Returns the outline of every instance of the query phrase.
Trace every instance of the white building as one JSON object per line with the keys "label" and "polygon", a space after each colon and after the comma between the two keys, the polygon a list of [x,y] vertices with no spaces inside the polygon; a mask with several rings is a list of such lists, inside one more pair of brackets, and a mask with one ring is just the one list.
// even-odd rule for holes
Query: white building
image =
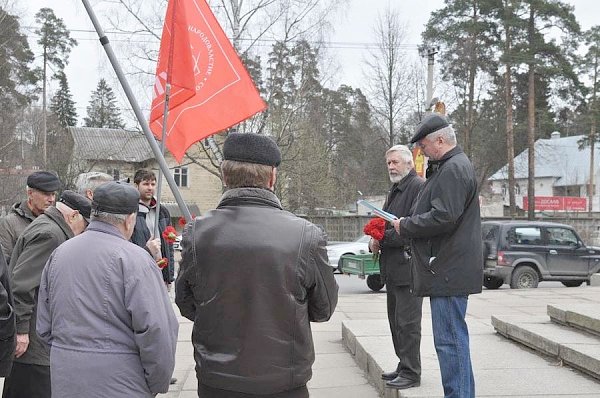
{"label": "white building", "polygon": [[[540,139],[535,142],[535,197],[562,197],[566,196],[587,198],[590,170],[590,157],[591,151],[589,146],[580,148],[584,135],[573,136],[561,138],[559,132],[554,132],[550,139]],[[528,171],[528,150],[524,151],[514,158],[515,172],[515,194],[517,207],[523,208],[523,197],[527,197]],[[492,175],[489,179],[493,193],[501,194],[505,205],[509,206],[508,185],[508,165],[505,166]],[[600,200],[597,189],[592,200],[593,211],[600,211]],[[600,171],[597,162],[594,168],[594,183],[598,184],[600,177]],[[596,147],[595,158],[600,160],[600,150]]]}

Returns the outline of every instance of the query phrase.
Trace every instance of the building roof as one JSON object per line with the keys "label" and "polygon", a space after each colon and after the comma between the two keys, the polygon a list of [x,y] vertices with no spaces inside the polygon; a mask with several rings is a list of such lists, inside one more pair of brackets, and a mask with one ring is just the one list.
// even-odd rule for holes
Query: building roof
{"label": "building roof", "polygon": [[82,127],[68,127],[69,130],[73,137],[74,143],[74,157],[81,159],[92,160],[108,160],[130,162],[140,162],[154,158],[151,148],[144,134],[140,132],[117,129]]}
{"label": "building roof", "polygon": [[[535,178],[542,178],[546,177],[555,178],[554,186],[563,186],[584,185],[589,183],[590,151],[589,145],[579,150],[579,142],[586,136],[582,135],[559,138],[541,139],[537,140],[534,145],[535,157]],[[515,174],[515,179],[526,179],[528,176],[528,150],[526,149],[514,158]],[[508,165],[505,165],[488,179],[490,181],[499,181],[508,179]],[[599,171],[596,169],[595,174]]]}

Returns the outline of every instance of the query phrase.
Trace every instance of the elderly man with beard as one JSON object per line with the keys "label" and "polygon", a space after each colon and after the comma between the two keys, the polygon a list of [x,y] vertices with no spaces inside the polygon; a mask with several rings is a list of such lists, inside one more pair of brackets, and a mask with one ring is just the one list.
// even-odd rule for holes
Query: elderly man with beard
{"label": "elderly man with beard", "polygon": [[[383,239],[379,241],[372,239],[370,243],[370,249],[374,252],[381,251],[380,259],[381,275],[386,283],[388,317],[394,349],[399,362],[395,370],[382,374],[382,379],[387,381],[386,386],[397,389],[404,389],[420,385],[421,368],[420,353],[422,302],[422,298],[413,296],[410,290],[410,270],[409,266],[410,252],[408,239],[400,237],[390,223],[386,223],[386,231]],[[390,180],[393,184],[384,205],[384,210],[397,216],[401,217],[409,215],[424,180],[415,173],[412,152],[405,145],[397,145],[392,147],[387,151],[385,156]]]}

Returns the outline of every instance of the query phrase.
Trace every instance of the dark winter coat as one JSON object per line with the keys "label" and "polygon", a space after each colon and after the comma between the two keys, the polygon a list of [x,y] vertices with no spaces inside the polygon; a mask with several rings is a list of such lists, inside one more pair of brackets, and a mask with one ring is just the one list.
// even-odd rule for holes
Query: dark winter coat
{"label": "dark winter coat", "polygon": [[0,220],[0,242],[4,256],[8,265],[10,263],[12,252],[18,238],[25,229],[36,217],[29,208],[26,200],[13,205],[7,215]]}
{"label": "dark winter coat", "polygon": [[34,220],[22,233],[15,246],[9,267],[11,278],[11,286],[15,304],[17,334],[29,334],[29,345],[26,352],[20,358],[15,358],[15,362],[46,366],[50,366],[49,357],[49,346],[38,337],[36,330],[37,302],[41,276],[45,265],[52,252],[61,244],[75,235],[66,222],[61,212],[55,207],[49,207],[45,212]]}
{"label": "dark winter coat", "polygon": [[282,209],[278,198],[269,190],[257,188],[238,188],[227,191],[216,208],[187,226],[182,243],[182,257],[176,283],[176,302],[183,316],[194,321],[192,339],[199,382],[214,388],[244,393],[249,397],[274,394],[278,397],[286,397],[286,392],[305,385],[312,376],[311,368],[315,357],[310,322],[324,322],[330,318],[337,303],[338,288],[328,263],[324,233],[313,224]]}
{"label": "dark winter coat", "polygon": [[[163,279],[165,282],[170,283],[174,281],[174,252],[172,243],[169,243],[162,235],[163,231],[171,224],[171,217],[169,211],[165,206],[160,206],[159,229],[160,233],[162,257],[168,259],[168,266],[162,269]],[[130,241],[135,244],[143,248],[145,248],[148,241],[153,234],[147,226],[146,217],[151,208],[140,202],[136,220],[136,224]],[[152,199],[151,205],[154,210],[157,203]]]}
{"label": "dark winter coat", "polygon": [[422,187],[411,216],[401,220],[400,236],[410,238],[412,254],[411,263],[413,293],[418,296],[454,296],[480,293],[482,289],[483,267],[480,210],[479,205],[477,183],[474,169],[470,161],[458,146],[449,151],[438,161],[430,161],[427,173],[427,179]]}
{"label": "dark winter coat", "polygon": [[9,280],[8,267],[1,251],[0,252],[0,377],[5,377],[9,375],[12,367],[16,342],[15,337],[16,328],[14,306],[13,298]]}
{"label": "dark winter coat", "polygon": [[[381,249],[381,253],[379,261],[381,274],[388,285],[405,286],[409,286],[411,278],[408,253],[410,248],[410,242],[408,238],[399,236],[393,227],[390,223],[386,223],[386,229],[384,237],[380,242]],[[414,169],[398,183],[394,184],[390,190],[383,208],[386,211],[393,214],[398,217],[402,217],[409,216],[414,203],[424,180],[416,174]]]}

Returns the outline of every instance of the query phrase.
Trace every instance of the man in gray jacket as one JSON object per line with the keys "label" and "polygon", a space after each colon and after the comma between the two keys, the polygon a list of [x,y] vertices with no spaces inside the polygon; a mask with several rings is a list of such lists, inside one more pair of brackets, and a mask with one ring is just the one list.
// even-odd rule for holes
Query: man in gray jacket
{"label": "man in gray jacket", "polygon": [[35,218],[44,213],[47,208],[54,205],[56,196],[56,191],[60,189],[60,181],[56,175],[47,171],[37,171],[28,176],[26,189],[27,199],[21,202],[15,203],[11,208],[7,215],[0,220],[0,242],[7,264],[10,264],[12,252],[18,238],[25,229]]}
{"label": "man in gray jacket", "polygon": [[337,285],[328,263],[323,232],[314,225],[282,209],[280,202],[273,192],[277,168],[281,160],[279,148],[271,138],[255,134],[230,133],[224,143],[223,180],[229,189],[222,197],[217,209],[189,224],[184,235],[182,258],[176,284],[176,302],[183,316],[195,322],[192,337],[198,382],[198,396],[208,398],[303,398],[308,397],[307,382],[311,379],[314,354],[310,322],[324,322],[330,318],[337,303]]}
{"label": "man in gray jacket", "polygon": [[46,344],[39,339],[36,333],[36,318],[38,289],[43,268],[51,253],[62,243],[83,231],[87,224],[86,218],[90,217],[90,200],[72,191],[64,191],[55,207],[50,207],[23,231],[16,243],[9,267],[9,272],[16,316],[16,343],[15,358],[11,374],[4,382],[3,398],[15,398],[24,397],[35,398],[50,397],[50,381],[49,352]]}
{"label": "man in gray jacket", "polygon": [[91,222],[86,232],[60,246],[49,259],[41,277],[38,305],[37,332],[50,346],[50,358],[52,393],[54,397],[67,398],[148,398],[167,391],[175,363],[175,353],[178,329],[178,323],[162,280],[161,272],[156,263],[145,250],[129,242],[136,221],[139,193],[130,185],[117,182],[108,182],[95,189],[93,198]]}

